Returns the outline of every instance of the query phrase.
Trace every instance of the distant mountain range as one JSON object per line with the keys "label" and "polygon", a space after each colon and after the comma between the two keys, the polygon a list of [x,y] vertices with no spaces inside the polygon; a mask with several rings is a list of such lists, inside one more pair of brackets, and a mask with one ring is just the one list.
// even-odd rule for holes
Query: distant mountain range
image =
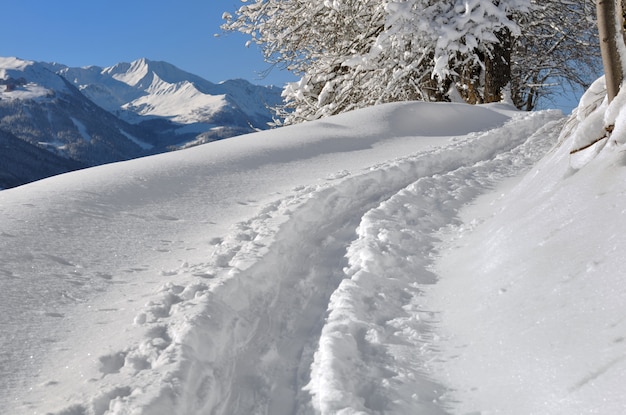
{"label": "distant mountain range", "polygon": [[16,58],[0,58],[0,188],[8,188],[52,175],[90,166],[133,158],[191,146],[267,128],[273,116],[269,108],[280,104],[282,88],[258,86],[243,80],[230,80],[216,84],[179,69],[168,63],[142,59],[105,68],[97,67],[72,68],[61,64],[26,61]]}

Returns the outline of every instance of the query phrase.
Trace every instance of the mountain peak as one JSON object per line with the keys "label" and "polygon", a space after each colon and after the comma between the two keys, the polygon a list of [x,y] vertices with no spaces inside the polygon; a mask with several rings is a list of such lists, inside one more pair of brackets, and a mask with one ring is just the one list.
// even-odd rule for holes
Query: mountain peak
{"label": "mountain peak", "polygon": [[10,69],[22,71],[27,67],[32,65],[35,63],[32,61],[25,60],[15,57],[0,57],[0,70],[6,69]]}
{"label": "mountain peak", "polygon": [[[148,81],[151,73],[149,66],[145,60],[137,60],[130,63],[123,62],[107,68],[102,71],[103,74],[109,75],[113,78],[130,86],[137,87],[142,87],[144,82]],[[148,86],[152,82],[148,82]]]}
{"label": "mountain peak", "polygon": [[102,73],[108,75],[121,82],[133,87],[143,89],[147,88],[152,84],[155,75],[162,81],[172,84],[176,84],[181,82],[206,83],[207,81],[197,76],[187,72],[167,62],[161,61],[155,61],[145,58],[141,58],[129,63],[123,62],[107,68],[103,69]]}

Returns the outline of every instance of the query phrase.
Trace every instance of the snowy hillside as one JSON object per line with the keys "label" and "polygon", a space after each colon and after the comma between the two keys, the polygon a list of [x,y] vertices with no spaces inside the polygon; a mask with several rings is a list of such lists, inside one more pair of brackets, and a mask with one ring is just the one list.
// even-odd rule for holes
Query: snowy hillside
{"label": "snowy hillside", "polygon": [[[31,61],[27,61],[12,57],[5,58],[0,56],[0,79],[5,87],[1,89],[2,91],[2,99],[10,101],[28,99],[51,99],[53,96],[53,91],[64,92],[70,92],[64,80],[53,72],[40,65],[36,65]],[[6,87],[12,85],[14,87]]]}
{"label": "snowy hillside", "polygon": [[80,163],[72,161],[24,141],[9,132],[0,129],[0,190],[21,185],[30,182],[38,180],[55,175],[87,167]]}
{"label": "snowy hillside", "polygon": [[570,155],[584,129],[595,134],[604,112],[615,120],[620,143],[624,117],[618,105],[608,109],[588,96],[578,118],[566,122],[559,112],[518,113],[503,105],[471,106],[459,104],[400,103],[377,106],[310,123],[246,135],[177,152],[83,170],[0,192],[0,299],[4,312],[0,314],[0,405],[10,414],[102,415],[141,414],[487,414],[561,414],[622,413],[626,407],[622,386],[625,380],[626,290],[620,280],[626,271],[618,252],[624,244],[626,175],[621,144],[597,143],[584,154]]}

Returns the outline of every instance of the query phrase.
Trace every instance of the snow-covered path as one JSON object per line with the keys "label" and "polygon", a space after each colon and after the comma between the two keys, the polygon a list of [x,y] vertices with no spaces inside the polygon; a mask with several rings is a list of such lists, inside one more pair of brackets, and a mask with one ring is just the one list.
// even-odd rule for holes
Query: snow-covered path
{"label": "snow-covered path", "polygon": [[439,106],[428,103],[381,106],[305,126],[252,135],[183,152],[87,170],[0,193],[1,234],[0,287],[6,312],[0,320],[3,332],[0,389],[9,391],[0,402],[14,413],[98,414],[307,413],[366,412],[407,413],[419,408],[442,414],[446,406],[435,399],[444,392],[426,372],[433,350],[429,315],[420,304],[422,288],[435,280],[429,266],[433,252],[433,232],[455,221],[457,209],[505,177],[519,175],[553,144],[556,113],[514,114],[501,107]]}
{"label": "snow-covered path", "polygon": [[529,119],[513,121],[504,127],[514,134],[507,135],[507,146],[488,143],[491,137],[503,137],[502,131],[495,130],[465,142],[470,148],[498,149],[496,154],[483,154],[484,158],[468,158],[457,168],[453,165],[442,173],[426,174],[364,214],[357,232],[358,238],[352,242],[347,253],[349,264],[345,271],[348,278],[344,279],[330,299],[329,314],[322,333],[312,370],[312,378],[308,388],[313,395],[313,405],[320,413],[413,413],[436,414],[447,413],[448,402],[443,398],[447,387],[437,383],[437,373],[431,370],[430,362],[438,359],[439,346],[435,326],[434,310],[425,306],[422,292],[438,280],[431,268],[436,255],[436,231],[459,222],[458,211],[481,193],[494,187],[505,178],[518,176],[529,169],[555,143],[560,129],[557,122],[547,122],[546,114],[533,120],[535,128],[545,125],[535,131],[528,125]]}

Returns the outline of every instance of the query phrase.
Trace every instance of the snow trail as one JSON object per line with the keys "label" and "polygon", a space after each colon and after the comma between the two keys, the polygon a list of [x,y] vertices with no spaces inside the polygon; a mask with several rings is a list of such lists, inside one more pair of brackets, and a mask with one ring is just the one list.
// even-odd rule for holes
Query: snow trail
{"label": "snow trail", "polygon": [[437,314],[423,303],[423,291],[438,280],[430,267],[436,255],[436,232],[441,228],[458,222],[456,214],[460,208],[505,178],[519,175],[529,169],[558,139],[559,120],[545,125],[520,145],[491,159],[479,161],[450,171],[421,178],[365,214],[357,231],[359,237],[348,248],[349,265],[346,269],[346,277],[331,297],[327,322],[323,329],[312,370],[312,379],[307,388],[313,395],[315,409],[321,413],[411,413],[439,414],[447,413],[446,388],[437,382],[438,377],[429,363],[438,359]]}
{"label": "snow trail", "polygon": [[[440,413],[444,410],[433,400],[442,392],[432,380],[422,374],[431,345],[429,322],[419,308],[420,284],[433,283],[434,277],[425,268],[432,243],[431,233],[452,219],[454,210],[500,178],[496,175],[480,179],[480,173],[501,165],[502,177],[518,173],[547,149],[546,131],[555,126],[549,122],[559,116],[555,111],[516,115],[503,127],[458,138],[450,145],[377,165],[359,174],[340,174],[321,185],[299,188],[294,195],[267,205],[258,216],[239,224],[218,244],[209,262],[186,265],[176,272],[196,279],[187,285],[167,284],[134,320],[138,324],[147,326],[149,334],[142,343],[110,354],[111,369],[106,381],[112,391],[104,395],[111,413],[177,414],[334,413],[343,410],[369,413],[382,411],[399,413],[418,407]],[[115,385],[117,372],[159,370],[163,375],[130,385]],[[385,288],[375,282],[376,277],[388,279],[384,268],[396,271],[398,281]],[[389,368],[389,358],[404,362],[407,372],[398,374]],[[410,390],[423,392],[411,402],[401,401]],[[373,249],[368,245],[384,234],[387,242]],[[411,255],[405,245],[408,234],[415,239]],[[383,297],[395,304],[376,310]],[[390,255],[392,241],[403,250]],[[416,266],[424,277],[415,281]],[[431,215],[444,206],[441,217]],[[383,383],[375,384],[370,379],[378,379]]]}

